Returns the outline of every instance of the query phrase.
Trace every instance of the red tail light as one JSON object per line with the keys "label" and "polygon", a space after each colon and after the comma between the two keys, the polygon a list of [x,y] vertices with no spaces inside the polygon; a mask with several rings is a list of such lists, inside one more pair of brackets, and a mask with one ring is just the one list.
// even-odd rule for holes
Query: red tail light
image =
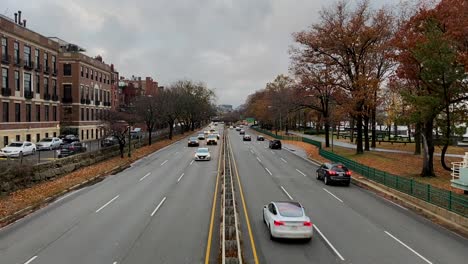
{"label": "red tail light", "polygon": [[306,221],[302,224],[305,226],[312,226],[312,223],[310,221]]}
{"label": "red tail light", "polygon": [[328,174],[331,175],[336,175],[338,174],[334,171],[328,171]]}
{"label": "red tail light", "polygon": [[346,174],[346,175],[351,176],[351,171],[347,171]]}
{"label": "red tail light", "polygon": [[274,224],[276,226],[280,226],[284,225],[284,222],[282,221],[276,221],[275,219]]}

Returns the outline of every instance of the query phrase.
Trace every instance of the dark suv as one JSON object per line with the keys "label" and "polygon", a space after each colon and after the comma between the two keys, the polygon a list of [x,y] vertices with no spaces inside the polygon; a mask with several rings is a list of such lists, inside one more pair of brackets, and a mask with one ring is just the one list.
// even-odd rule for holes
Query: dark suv
{"label": "dark suv", "polygon": [[80,142],[73,142],[71,143],[62,145],[59,151],[58,159],[59,158],[61,158],[69,156],[86,151],[86,147]]}
{"label": "dark suv", "polygon": [[351,181],[351,171],[348,170],[348,168],[341,164],[333,163],[324,163],[324,164],[320,166],[317,170],[317,179],[319,180],[323,180],[326,185],[330,185],[330,184],[335,182],[339,183],[343,183],[344,185],[349,186]]}
{"label": "dark suv", "polygon": [[59,137],[62,139],[63,143],[64,144],[68,144],[74,142],[79,142],[80,140],[77,136],[70,134],[71,135],[66,135]]}
{"label": "dark suv", "polygon": [[269,143],[269,148],[274,149],[282,149],[282,145],[280,140],[271,140]]}

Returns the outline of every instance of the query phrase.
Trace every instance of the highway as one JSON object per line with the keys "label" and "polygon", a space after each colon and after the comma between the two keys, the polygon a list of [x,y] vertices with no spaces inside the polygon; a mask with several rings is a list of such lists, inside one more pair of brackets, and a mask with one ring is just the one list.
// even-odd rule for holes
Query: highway
{"label": "highway", "polygon": [[[209,146],[213,159],[208,162],[193,162],[193,155],[196,148],[188,148],[184,139],[133,163],[131,167],[96,184],[65,195],[49,205],[0,230],[0,264],[60,264],[105,263],[114,264],[127,263],[205,263],[206,241],[212,241],[209,263],[217,263],[218,245],[216,241],[218,226],[214,225],[212,237],[208,238],[212,213],[220,146]],[[406,209],[359,187],[326,186],[314,178],[317,166],[286,150],[269,150],[267,141],[257,143],[254,131],[247,129],[247,133],[253,136],[252,142],[243,142],[238,132],[229,129],[228,134],[235,160],[234,173],[238,210],[240,214],[244,257],[245,263],[299,263],[464,263],[468,256],[468,241]],[[291,200],[301,201],[314,225],[314,237],[310,243],[280,240],[272,241],[262,220],[262,206],[273,200]]]}
{"label": "highway", "polygon": [[[248,129],[246,133],[253,136],[252,142],[243,142],[241,136],[234,130],[229,130],[230,141],[233,150],[246,204],[256,251],[259,263],[464,263],[468,257],[468,240],[445,229],[404,208],[356,186],[327,186],[322,182],[315,179],[317,166],[286,150],[269,150],[268,141],[260,142],[256,141],[256,132]],[[314,239],[309,243],[282,241],[271,241],[266,227],[262,219],[262,206],[276,200],[297,200],[304,206],[314,225]],[[246,248],[244,252],[247,263],[254,263],[253,251]],[[250,240],[245,229],[247,223],[243,222],[243,238],[244,244]]]}
{"label": "highway", "polygon": [[127,263],[202,263],[204,260],[218,165],[219,146],[209,146],[212,154],[212,161],[193,162],[194,148],[187,148],[186,139],[174,144],[134,163],[132,167],[106,179],[97,184],[66,195],[48,206],[0,230],[0,263],[40,264]]}

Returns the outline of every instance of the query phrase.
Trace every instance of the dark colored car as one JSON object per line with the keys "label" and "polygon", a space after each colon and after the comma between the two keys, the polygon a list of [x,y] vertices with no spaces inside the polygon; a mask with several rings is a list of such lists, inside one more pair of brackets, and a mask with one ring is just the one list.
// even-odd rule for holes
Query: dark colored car
{"label": "dark colored car", "polygon": [[71,143],[62,145],[59,151],[58,158],[61,158],[77,154],[86,151],[86,147],[80,142],[73,142]]}
{"label": "dark colored car", "polygon": [[282,149],[282,145],[280,140],[271,140],[269,144],[269,148],[274,149]]}
{"label": "dark colored car", "polygon": [[243,137],[243,141],[251,141],[251,136],[249,135],[244,135]]}
{"label": "dark colored car", "polygon": [[190,137],[188,141],[188,147],[190,147],[199,146],[199,142],[197,137]]}
{"label": "dark colored car", "polygon": [[257,141],[263,141],[266,139],[261,135],[257,135]]}
{"label": "dark colored car", "polygon": [[101,147],[108,147],[118,144],[118,140],[115,136],[112,136],[108,137],[101,141]]}
{"label": "dark colored car", "polygon": [[317,170],[317,179],[319,180],[323,180],[326,185],[330,185],[332,183],[342,183],[347,186],[349,186],[351,181],[351,171],[348,170],[348,168],[341,164],[333,163],[324,163],[324,164],[320,166]]}
{"label": "dark colored car", "polygon": [[71,135],[66,135],[62,137],[63,144],[68,144],[74,142],[79,142],[80,140],[77,136],[73,135],[69,134]]}

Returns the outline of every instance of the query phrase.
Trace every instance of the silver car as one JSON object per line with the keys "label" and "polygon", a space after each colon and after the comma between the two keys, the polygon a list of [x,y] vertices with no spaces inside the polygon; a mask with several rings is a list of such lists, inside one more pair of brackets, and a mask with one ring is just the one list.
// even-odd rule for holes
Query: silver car
{"label": "silver car", "polygon": [[211,160],[211,156],[210,152],[208,148],[198,148],[196,152],[195,153],[194,157],[196,161],[207,161]]}
{"label": "silver car", "polygon": [[308,216],[306,216],[304,209],[300,203],[292,201],[279,201],[275,202],[271,202],[263,207],[263,218],[269,230],[271,240],[278,238],[286,238],[311,240],[313,235],[313,225]]}
{"label": "silver car", "polygon": [[49,138],[44,138],[37,142],[36,144],[37,150],[51,150],[60,148],[62,141],[60,138],[54,137],[47,137]]}

